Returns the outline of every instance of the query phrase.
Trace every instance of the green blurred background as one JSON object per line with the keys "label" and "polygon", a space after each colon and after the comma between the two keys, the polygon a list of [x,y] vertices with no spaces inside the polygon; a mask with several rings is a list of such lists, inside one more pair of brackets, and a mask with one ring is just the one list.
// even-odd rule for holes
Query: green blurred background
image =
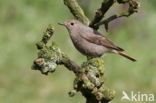
{"label": "green blurred background", "polygon": [[[0,0],[0,103],[84,103],[86,99],[84,99],[79,92],[75,97],[71,98],[67,94],[72,88],[72,83],[74,79],[74,74],[66,69],[62,66],[58,67],[56,72],[47,76],[43,75],[38,71],[31,70],[31,66],[33,61],[37,56],[37,51],[35,47],[35,43],[40,40],[42,35],[48,24],[52,24],[55,28],[55,34],[53,39],[65,53],[67,53],[70,58],[80,64],[87,59],[79,53],[73,46],[69,37],[66,29],[56,24],[63,21],[73,18],[67,7],[63,5],[63,0]],[[105,75],[106,79],[105,85],[109,86],[117,91],[116,97],[111,103],[122,103],[121,99],[122,93],[123,90],[130,94],[130,91],[145,93],[156,93],[156,25],[156,0],[141,0],[141,7],[138,13],[133,15],[128,18],[122,18],[118,20],[111,22],[110,27],[110,34],[106,33],[103,27],[101,27],[100,31],[117,44],[125,49],[127,53],[134,57],[138,59],[138,62],[134,63],[124,58],[117,55],[109,54],[104,58],[105,62],[106,71]],[[89,18],[92,19],[94,15],[95,10],[99,7],[102,0],[79,0]],[[107,17],[117,11],[120,11],[124,9],[124,7],[120,5],[115,5],[106,16]],[[129,103],[126,101],[122,102],[125,103]]]}

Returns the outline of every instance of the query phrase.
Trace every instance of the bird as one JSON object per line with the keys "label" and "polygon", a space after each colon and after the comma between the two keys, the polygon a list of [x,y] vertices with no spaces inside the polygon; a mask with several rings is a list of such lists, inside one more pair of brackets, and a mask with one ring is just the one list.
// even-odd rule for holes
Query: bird
{"label": "bird", "polygon": [[83,24],[77,20],[73,19],[66,21],[62,23],[57,23],[60,25],[62,25],[66,27],[69,33],[71,39],[76,49],[84,55],[88,56],[89,57],[100,57],[104,55],[104,54],[111,53],[118,54],[132,61],[136,61],[137,60],[130,56],[125,53],[124,54],[124,49],[120,48],[120,47],[115,45],[113,42],[108,39],[103,35],[97,31],[90,27],[87,27],[89,26]]}

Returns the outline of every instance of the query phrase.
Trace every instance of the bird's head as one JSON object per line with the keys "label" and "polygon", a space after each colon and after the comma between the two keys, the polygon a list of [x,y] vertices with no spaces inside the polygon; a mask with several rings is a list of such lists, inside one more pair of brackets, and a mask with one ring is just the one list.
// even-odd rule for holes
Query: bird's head
{"label": "bird's head", "polygon": [[58,23],[59,25],[63,25],[64,26],[69,30],[71,31],[76,29],[80,27],[79,26],[82,24],[78,21],[73,19],[71,20],[69,20],[62,23]]}

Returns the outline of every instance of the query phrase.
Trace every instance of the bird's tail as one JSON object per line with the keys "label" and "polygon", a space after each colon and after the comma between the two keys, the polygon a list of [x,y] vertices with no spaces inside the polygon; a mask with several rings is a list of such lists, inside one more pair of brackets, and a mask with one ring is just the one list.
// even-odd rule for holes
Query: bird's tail
{"label": "bird's tail", "polygon": [[131,57],[125,53],[123,52],[118,51],[117,53],[122,56],[125,57],[130,60],[134,62],[137,60],[135,59],[132,57]]}

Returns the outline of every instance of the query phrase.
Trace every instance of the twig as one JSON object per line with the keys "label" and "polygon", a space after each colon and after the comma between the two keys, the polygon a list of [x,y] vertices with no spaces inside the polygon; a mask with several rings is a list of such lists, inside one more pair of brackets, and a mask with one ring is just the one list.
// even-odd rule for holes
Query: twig
{"label": "twig", "polygon": [[122,13],[117,15],[118,14],[113,15],[106,19],[100,22],[95,24],[95,28],[97,28],[101,25],[104,25],[107,32],[108,30],[108,24],[112,21],[118,18],[125,17],[129,17],[131,14],[128,12],[124,12],[126,13]]}
{"label": "twig", "polygon": [[76,0],[64,0],[64,3],[69,9],[75,18],[82,22],[83,23],[87,25],[89,25],[89,19],[85,16],[84,12],[79,5]]}
{"label": "twig", "polygon": [[103,0],[103,1],[100,8],[97,10],[94,18],[91,22],[89,26],[97,30],[98,28],[99,27],[95,26],[95,24],[101,21],[105,14],[114,3],[116,0]]}
{"label": "twig", "polygon": [[104,24],[105,26],[106,31],[108,31],[108,26],[109,22],[110,22],[118,18],[124,17],[128,17],[135,13],[136,11],[137,13],[139,6],[140,8],[140,3],[136,1],[130,0],[126,0],[128,1],[124,0],[126,1],[118,0],[119,3],[128,3],[129,5],[129,7],[128,11],[122,12],[123,13],[113,15],[106,19],[102,21],[95,24],[94,26],[95,28],[99,28],[99,26]]}

